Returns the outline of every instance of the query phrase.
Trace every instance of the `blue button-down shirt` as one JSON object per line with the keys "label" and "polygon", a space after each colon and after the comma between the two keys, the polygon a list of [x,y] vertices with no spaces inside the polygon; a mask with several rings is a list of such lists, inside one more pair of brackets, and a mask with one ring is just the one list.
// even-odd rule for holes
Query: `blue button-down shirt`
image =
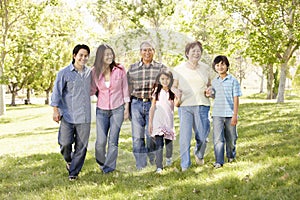
{"label": "blue button-down shirt", "polygon": [[51,99],[51,106],[55,106],[59,108],[60,115],[68,122],[73,124],[90,123],[91,121],[91,101],[90,97],[91,79],[91,70],[85,66],[80,74],[74,67],[72,63],[70,65],[64,68],[58,72],[55,82]]}
{"label": "blue button-down shirt", "polygon": [[240,86],[236,78],[235,78],[231,75],[229,74],[223,79],[219,77],[215,78],[212,82],[212,86],[215,92],[215,97],[212,112],[212,116],[227,117],[232,117],[234,110],[233,112],[234,104],[233,106],[235,96],[241,96],[242,94]]}

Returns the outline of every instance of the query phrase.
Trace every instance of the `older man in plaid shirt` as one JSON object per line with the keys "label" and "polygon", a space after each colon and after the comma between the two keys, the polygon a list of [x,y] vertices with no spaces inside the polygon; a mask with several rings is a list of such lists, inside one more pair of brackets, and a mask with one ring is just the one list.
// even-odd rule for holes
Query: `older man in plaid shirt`
{"label": "older man in plaid shirt", "polygon": [[131,115],[132,135],[133,147],[133,151],[136,161],[136,166],[137,170],[141,170],[147,166],[147,154],[149,158],[150,164],[155,164],[155,144],[148,133],[149,110],[151,106],[151,91],[157,75],[162,69],[167,67],[162,64],[153,60],[155,50],[152,44],[147,41],[143,41],[140,46],[140,50],[141,60],[131,65],[127,73],[129,87],[129,91],[131,96],[131,109],[130,113]]}

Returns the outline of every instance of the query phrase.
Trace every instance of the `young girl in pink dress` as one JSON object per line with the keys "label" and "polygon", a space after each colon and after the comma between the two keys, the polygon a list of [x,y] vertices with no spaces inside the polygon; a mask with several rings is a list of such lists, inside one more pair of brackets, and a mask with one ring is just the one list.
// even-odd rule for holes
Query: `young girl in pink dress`
{"label": "young girl in pink dress", "polygon": [[156,143],[156,161],[157,173],[161,173],[163,169],[163,149],[164,143],[166,146],[166,165],[169,166],[172,164],[172,157],[173,145],[171,141],[175,139],[174,122],[174,105],[178,105],[178,99],[175,95],[170,89],[173,83],[173,77],[172,73],[168,70],[163,70],[157,75],[155,84],[153,87],[152,97],[152,101],[149,116],[149,123],[148,127],[150,135],[155,139]]}

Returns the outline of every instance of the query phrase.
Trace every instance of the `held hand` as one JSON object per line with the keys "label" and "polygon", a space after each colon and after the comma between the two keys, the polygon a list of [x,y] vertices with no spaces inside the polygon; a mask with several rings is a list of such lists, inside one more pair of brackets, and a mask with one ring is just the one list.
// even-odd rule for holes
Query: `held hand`
{"label": "held hand", "polygon": [[214,98],[214,91],[212,87],[211,86],[207,88],[204,93],[207,98],[211,97]]}
{"label": "held hand", "polygon": [[175,95],[177,98],[181,99],[182,95],[182,91],[180,89],[173,87],[172,86],[171,90]]}
{"label": "held hand", "polygon": [[60,119],[60,114],[57,110],[57,112],[54,112],[53,115],[53,120],[58,123],[59,123]]}
{"label": "held hand", "polygon": [[125,122],[128,118],[129,120],[129,111],[130,110],[126,109],[124,111],[124,120]]}
{"label": "held hand", "polygon": [[231,126],[236,126],[237,124],[237,122],[238,120],[236,115],[234,115],[231,120]]}

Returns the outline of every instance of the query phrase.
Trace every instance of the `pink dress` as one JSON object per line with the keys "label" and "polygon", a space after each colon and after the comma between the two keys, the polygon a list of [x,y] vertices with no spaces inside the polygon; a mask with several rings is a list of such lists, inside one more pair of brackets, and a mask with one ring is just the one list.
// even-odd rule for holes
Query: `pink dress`
{"label": "pink dress", "polygon": [[[153,123],[153,130],[151,136],[153,137],[156,135],[162,136],[163,135],[165,139],[174,140],[175,140],[174,118],[174,102],[173,100],[169,100],[169,92],[165,91],[166,90],[161,89],[159,96],[158,94],[158,99],[156,102],[156,108],[154,112]],[[155,98],[155,95],[153,95],[152,98]]]}

